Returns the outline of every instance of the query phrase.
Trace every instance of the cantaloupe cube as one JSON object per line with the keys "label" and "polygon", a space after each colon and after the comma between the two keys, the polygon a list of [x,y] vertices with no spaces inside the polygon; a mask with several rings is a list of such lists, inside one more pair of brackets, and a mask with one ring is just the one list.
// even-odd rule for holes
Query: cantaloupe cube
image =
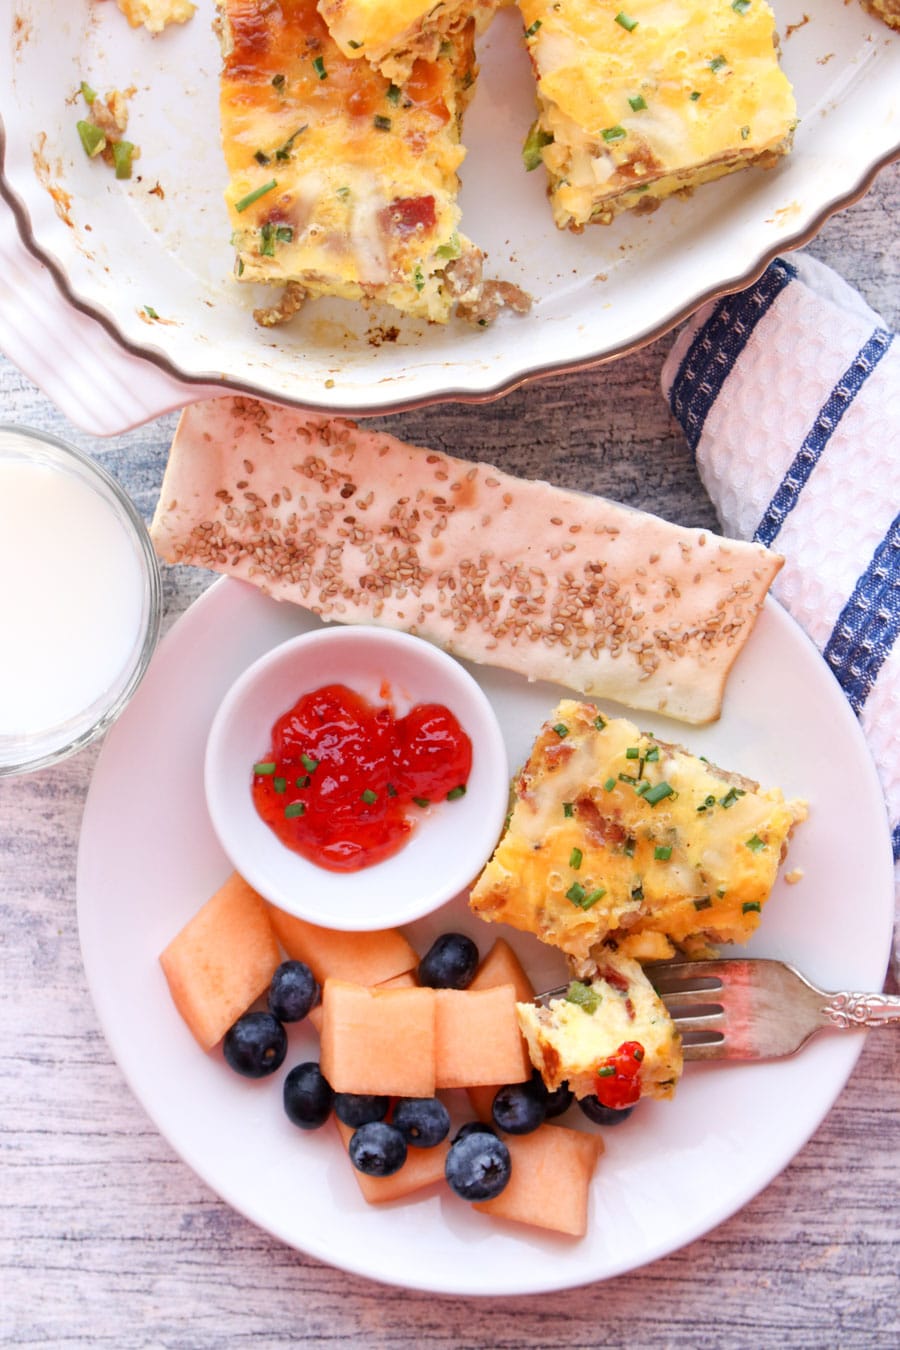
{"label": "cantaloupe cube", "polygon": [[374,987],[379,989],[404,988],[413,988],[418,987],[416,978],[412,971],[408,971],[377,983]]}
{"label": "cantaloupe cube", "polygon": [[328,978],[323,985],[320,1060],[321,1070],[335,1091],[386,1095],[432,1097],[435,1090],[435,990],[415,987],[381,990]]}
{"label": "cantaloupe cube", "polygon": [[501,1085],[492,1084],[490,1085],[468,1086],[467,1092],[475,1117],[483,1123],[493,1125],[492,1106],[495,1095]]}
{"label": "cantaloupe cube", "polygon": [[496,941],[480,964],[473,979],[469,985],[468,989],[482,989],[510,983],[514,986],[516,1001],[528,1002],[533,1000],[535,991],[517,956],[505,940],[501,938]]}
{"label": "cantaloupe cube", "polygon": [[[413,971],[407,971],[380,982],[373,987],[381,989],[402,988],[414,988],[418,987]],[[323,1013],[321,1001],[308,1013],[308,1020],[320,1035]]]}
{"label": "cantaloupe cube", "polygon": [[405,937],[396,929],[380,930],[369,932],[345,932],[316,926],[270,905],[272,926],[287,955],[308,965],[321,985],[329,977],[364,985],[373,985],[414,969],[418,964],[419,957]]}
{"label": "cantaloupe cube", "polygon": [[[449,1147],[449,1139],[434,1147],[425,1149],[409,1148],[405,1164],[395,1173],[388,1177],[373,1177],[352,1168],[365,1200],[372,1205],[399,1199],[444,1179],[445,1160]],[[335,1123],[345,1147],[349,1147],[349,1142],[354,1130],[335,1119]]]}
{"label": "cantaloupe cube", "polygon": [[580,1132],[561,1126],[545,1124],[532,1134],[503,1137],[510,1151],[512,1166],[510,1179],[505,1189],[493,1199],[475,1203],[473,1207],[489,1215],[577,1236],[583,1236],[587,1228],[589,1186],[597,1161],[604,1148],[599,1135]]}
{"label": "cantaloupe cube", "polygon": [[452,1088],[473,1085],[522,1082],[531,1076],[531,1065],[518,1027],[515,992],[511,984],[479,990],[439,989],[435,991],[435,1079],[437,1088]]}
{"label": "cantaloupe cube", "polygon": [[207,1051],[220,1041],[228,1029],[266,989],[281,958],[265,901],[235,872],[168,944],[159,959],[177,1008],[200,1045]]}
{"label": "cantaloupe cube", "polygon": [[[380,983],[374,987],[381,989],[400,988],[417,988],[417,983],[412,971],[402,973]],[[308,1020],[321,1035],[322,1011],[322,1006],[320,1001],[308,1014]]]}

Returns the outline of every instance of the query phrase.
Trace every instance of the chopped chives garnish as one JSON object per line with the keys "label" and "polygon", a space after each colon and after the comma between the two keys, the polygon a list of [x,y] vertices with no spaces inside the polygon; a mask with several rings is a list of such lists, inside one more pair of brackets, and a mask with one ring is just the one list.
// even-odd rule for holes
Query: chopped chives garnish
{"label": "chopped chives garnish", "polygon": [[271,223],[266,223],[260,229],[260,246],[259,251],[261,256],[275,257],[275,226]]}
{"label": "chopped chives garnish", "polygon": [[126,140],[112,142],[113,162],[116,178],[122,180],[131,178],[134,149],[134,145]]}
{"label": "chopped chives garnish", "polygon": [[461,253],[461,245],[458,234],[454,231],[446,243],[438,246],[435,250],[436,256],[442,259],[454,260],[460,257]]}
{"label": "chopped chives garnish", "polygon": [[580,906],[587,894],[584,887],[579,883],[575,881],[566,893],[566,897],[574,904]]}
{"label": "chopped chives garnish", "polygon": [[398,794],[396,787],[393,784],[389,783],[386,790],[389,797],[396,797]]}
{"label": "chopped chives garnish", "polygon": [[574,871],[580,869],[583,859],[583,855],[582,850],[576,847],[573,847],[570,854],[569,865]]}
{"label": "chopped chives garnish", "polygon": [[466,791],[465,785],[458,785],[450,790],[446,795],[446,800],[451,801],[459,799],[465,795]]}
{"label": "chopped chives garnish", "polygon": [[273,778],[273,787],[276,793],[282,794],[286,792],[287,786],[287,780],[283,777],[277,776]]}
{"label": "chopped chives garnish", "polygon": [[617,124],[616,125],[602,130],[601,134],[603,139],[608,143],[615,143],[625,138],[627,134],[626,130],[621,125]]}
{"label": "chopped chives garnish", "polygon": [[635,790],[638,795],[646,797],[650,790],[650,785],[649,780],[642,779],[636,782]]}
{"label": "chopped chives garnish", "polygon": [[89,121],[79,120],[76,125],[84,150],[89,157],[93,158],[105,147],[106,141],[105,135],[99,126]]}
{"label": "chopped chives garnish", "polygon": [[235,210],[239,213],[241,213],[263,196],[272,190],[277,187],[277,180],[273,178],[235,203]]}
{"label": "chopped chives garnish", "polygon": [[158,319],[159,316],[156,310],[152,306],[146,305],[142,308],[149,319]]}
{"label": "chopped chives garnish", "polygon": [[646,790],[643,794],[644,801],[653,806],[667,797],[676,795],[670,784],[663,780]]}
{"label": "chopped chives garnish", "polygon": [[751,0],[732,0],[731,8],[738,14],[743,15],[749,10],[751,4]]}
{"label": "chopped chives garnish", "polygon": [[309,775],[304,775],[295,779],[295,786],[299,789],[303,789],[309,787],[311,782]]}
{"label": "chopped chives garnish", "polygon": [[375,128],[384,131],[390,131],[392,124],[391,118],[380,114],[374,116],[373,121]]}
{"label": "chopped chives garnish", "polygon": [[666,861],[671,858],[672,850],[672,846],[656,846],[654,849],[654,860]]}
{"label": "chopped chives garnish", "polygon": [[638,901],[642,901],[644,898],[643,885],[639,883],[633,887],[631,891],[631,899]]}
{"label": "chopped chives garnish", "polygon": [[377,800],[377,792],[367,788],[361,794],[361,800],[367,804],[374,804]]}
{"label": "chopped chives garnish", "polygon": [[430,806],[430,798],[416,796],[412,798],[413,802],[418,806],[424,808]]}
{"label": "chopped chives garnish", "polygon": [[271,161],[269,156],[261,150],[257,150],[254,154],[254,160],[262,166],[268,165]]}
{"label": "chopped chives garnish", "polygon": [[659,760],[659,747],[654,745],[648,749],[645,758],[647,762],[655,762]]}
{"label": "chopped chives garnish", "polygon": [[597,1077],[602,1078],[610,1077],[615,1075],[616,1071],[615,1067],[612,1065],[603,1065],[597,1069]]}
{"label": "chopped chives garnish", "polygon": [[727,890],[723,887],[719,887],[716,892],[718,898],[724,898]]}
{"label": "chopped chives garnish", "polygon": [[424,289],[425,283],[425,277],[421,265],[416,264],[413,274],[413,280],[416,291],[420,292]]}
{"label": "chopped chives garnish", "polygon": [[710,70],[716,72],[727,64],[727,60],[723,55],[719,55],[709,60],[708,65]]}
{"label": "chopped chives garnish", "polygon": [[716,801],[715,796],[711,794],[706,796],[703,803],[697,807],[697,812],[705,812],[714,806]]}
{"label": "chopped chives garnish", "polygon": [[601,715],[599,715],[594,719],[593,724],[594,728],[598,730],[604,730],[607,724],[606,719]]}
{"label": "chopped chives garnish", "polygon": [[601,999],[600,995],[588,985],[580,981],[571,981],[565,995],[565,1000],[583,1008],[589,1015],[594,1013],[599,1006]]}
{"label": "chopped chives garnish", "polygon": [[531,127],[522,148],[522,158],[524,167],[527,172],[535,170],[542,162],[542,149],[553,142],[553,135],[540,127],[539,122],[534,122]]}
{"label": "chopped chives garnish", "polygon": [[740,132],[742,140],[748,139],[750,135],[750,129],[749,125],[745,125],[741,127]]}
{"label": "chopped chives garnish", "polygon": [[719,803],[724,809],[728,809],[735,804],[739,797],[745,795],[744,791],[732,786]]}
{"label": "chopped chives garnish", "polygon": [[540,19],[536,19],[525,31],[525,36],[528,37],[534,36],[541,27],[542,23]]}
{"label": "chopped chives garnish", "polygon": [[584,910],[589,909],[601,899],[606,893],[606,888],[597,888],[588,894],[580,906]]}
{"label": "chopped chives garnish", "polygon": [[312,62],[313,68],[320,80],[325,80],[327,77],[327,72],[324,63],[324,59],[322,56],[318,56]]}
{"label": "chopped chives garnish", "polygon": [[618,780],[634,786],[638,783],[637,777],[620,772],[618,775]]}
{"label": "chopped chives garnish", "polygon": [[347,44],[351,49],[356,50],[360,49],[364,45],[360,42],[349,38]]}
{"label": "chopped chives garnish", "polygon": [[643,96],[639,94],[639,95],[628,98],[629,104],[633,111],[646,110],[647,106],[646,102]]}
{"label": "chopped chives garnish", "polygon": [[289,158],[293,148],[293,144],[297,137],[308,129],[308,124],[305,124],[296,129],[291,135],[275,152],[276,159],[281,160],[286,160]]}
{"label": "chopped chives garnish", "polygon": [[274,775],[277,766],[275,762],[267,761],[254,764],[253,769],[254,774],[263,775]]}
{"label": "chopped chives garnish", "polygon": [[605,781],[604,786],[605,791],[609,792],[613,790],[616,785],[616,780],[611,777]]}
{"label": "chopped chives garnish", "polygon": [[97,96],[95,91],[92,87],[88,85],[86,81],[82,81],[80,87],[80,91],[86,103],[89,105],[93,104]]}
{"label": "chopped chives garnish", "polygon": [[615,22],[629,32],[633,31],[638,25],[638,21],[632,18],[625,11],[620,11],[615,17]]}
{"label": "chopped chives garnish", "polygon": [[634,856],[636,841],[633,836],[627,837],[623,846],[623,852],[625,856],[632,857]]}
{"label": "chopped chives garnish", "polygon": [[636,746],[631,746],[626,748],[625,754],[627,759],[635,759],[639,758],[639,748]]}
{"label": "chopped chives garnish", "polygon": [[698,91],[693,91],[689,96],[691,101],[698,101],[701,97],[701,93]]}
{"label": "chopped chives garnish", "polygon": [[284,811],[284,816],[289,819],[301,816],[305,814],[306,808],[305,804],[301,801],[295,801],[285,806]]}
{"label": "chopped chives garnish", "polygon": [[744,902],[742,905],[742,913],[745,914],[751,912],[761,912],[761,902],[757,901],[753,901],[751,902]]}
{"label": "chopped chives garnish", "polygon": [[301,762],[308,773],[314,772],[318,767],[319,761],[313,758],[304,752],[301,755]]}
{"label": "chopped chives garnish", "polygon": [[396,105],[399,103],[400,95],[400,88],[392,83],[388,88],[385,95],[387,99],[391,104]]}
{"label": "chopped chives garnish", "polygon": [[746,845],[751,851],[755,853],[765,848],[766,846],[765,842],[755,833],[746,841]]}
{"label": "chopped chives garnish", "polygon": [[571,802],[563,802],[563,811],[564,817],[571,818],[574,814],[574,804]]}
{"label": "chopped chives garnish", "polygon": [[552,729],[561,739],[568,735],[569,729],[567,725],[563,723],[556,723]]}
{"label": "chopped chives garnish", "polygon": [[696,910],[701,911],[710,908],[712,904],[712,902],[709,896],[705,896],[695,900],[693,903]]}
{"label": "chopped chives garnish", "polygon": [[273,87],[280,92],[284,88],[286,81],[284,74],[277,74],[270,80]]}

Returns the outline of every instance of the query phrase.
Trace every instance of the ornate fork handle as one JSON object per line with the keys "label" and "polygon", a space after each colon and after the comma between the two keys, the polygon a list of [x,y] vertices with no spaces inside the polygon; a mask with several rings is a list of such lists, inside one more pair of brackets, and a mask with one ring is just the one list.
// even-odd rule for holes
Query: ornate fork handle
{"label": "ornate fork handle", "polygon": [[893,1023],[900,1028],[900,996],[877,993],[868,993],[841,991],[830,996],[822,1009],[823,1015],[831,1025],[841,1029],[860,1027],[878,1027]]}

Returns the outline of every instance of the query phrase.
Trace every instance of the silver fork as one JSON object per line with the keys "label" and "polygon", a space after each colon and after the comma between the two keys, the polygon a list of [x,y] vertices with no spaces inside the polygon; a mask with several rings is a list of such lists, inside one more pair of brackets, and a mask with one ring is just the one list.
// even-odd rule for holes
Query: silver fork
{"label": "silver fork", "polygon": [[[645,972],[660,995],[681,1034],[685,1060],[764,1060],[784,1058],[797,1052],[819,1031],[869,1028],[890,1025],[900,1027],[900,996],[878,993],[821,991],[791,966],[775,959],[736,959],[672,962],[648,966]],[[565,994],[568,985],[541,994],[537,1000],[542,1005]]]}

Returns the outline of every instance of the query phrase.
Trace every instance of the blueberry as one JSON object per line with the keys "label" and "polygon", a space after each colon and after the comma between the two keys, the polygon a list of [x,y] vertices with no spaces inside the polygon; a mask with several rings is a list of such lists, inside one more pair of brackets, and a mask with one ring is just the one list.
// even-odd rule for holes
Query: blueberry
{"label": "blueberry", "polygon": [[340,1121],[351,1128],[357,1128],[369,1123],[383,1120],[387,1113],[390,1097],[363,1094],[337,1093],[334,1099],[334,1107],[335,1113]]}
{"label": "blueberry", "polygon": [[589,1120],[598,1125],[614,1126],[623,1122],[634,1110],[634,1106],[622,1108],[611,1108],[602,1104],[596,1096],[592,1095],[578,1100],[578,1106]]}
{"label": "blueberry", "polygon": [[469,985],[475,974],[479,957],[477,946],[472,940],[463,934],[451,932],[438,937],[420,962],[417,973],[419,984],[427,987],[463,989]]}
{"label": "blueberry", "polygon": [[246,1077],[257,1079],[273,1073],[283,1064],[287,1049],[287,1037],[282,1023],[269,1012],[250,1012],[238,1019],[225,1035],[223,1046],[225,1060],[233,1070]]}
{"label": "blueberry", "polygon": [[370,1121],[357,1129],[351,1137],[349,1145],[349,1155],[354,1166],[360,1171],[372,1176],[388,1176],[398,1171],[407,1159],[407,1144],[399,1130],[382,1121]]}
{"label": "blueberry", "polygon": [[477,1120],[464,1123],[459,1129],[454,1137],[452,1143],[455,1143],[473,1134],[482,1133],[495,1134],[494,1128],[487,1124]]}
{"label": "blueberry", "polygon": [[316,1062],[305,1062],[293,1068],[285,1078],[283,1092],[284,1109],[291,1122],[302,1129],[311,1130],[321,1127],[330,1116],[334,1099],[334,1093]]}
{"label": "blueberry", "polygon": [[450,1117],[446,1106],[436,1098],[401,1098],[396,1102],[392,1117],[392,1123],[402,1134],[408,1145],[419,1148],[431,1148],[443,1141],[450,1130]]}
{"label": "blueberry", "polygon": [[534,1070],[532,1076],[532,1082],[538,1094],[544,1102],[546,1120],[554,1118],[564,1113],[572,1103],[574,1095],[566,1083],[562,1083],[559,1087],[552,1091],[547,1088],[539,1072]]}
{"label": "blueberry", "polygon": [[499,1194],[508,1183],[511,1170],[511,1158],[506,1144],[490,1131],[478,1131],[454,1142],[448,1152],[445,1164],[445,1175],[450,1188],[461,1198],[472,1201],[488,1200]]}
{"label": "blueberry", "polygon": [[546,1118],[545,1088],[543,1094],[532,1081],[524,1083],[508,1085],[499,1089],[494,1098],[492,1112],[494,1123],[504,1132],[517,1135],[530,1133],[537,1129]]}
{"label": "blueberry", "polygon": [[288,960],[279,965],[273,975],[268,995],[268,1006],[271,1013],[283,1022],[294,1022],[304,1019],[319,999],[320,987],[308,966],[300,961]]}

